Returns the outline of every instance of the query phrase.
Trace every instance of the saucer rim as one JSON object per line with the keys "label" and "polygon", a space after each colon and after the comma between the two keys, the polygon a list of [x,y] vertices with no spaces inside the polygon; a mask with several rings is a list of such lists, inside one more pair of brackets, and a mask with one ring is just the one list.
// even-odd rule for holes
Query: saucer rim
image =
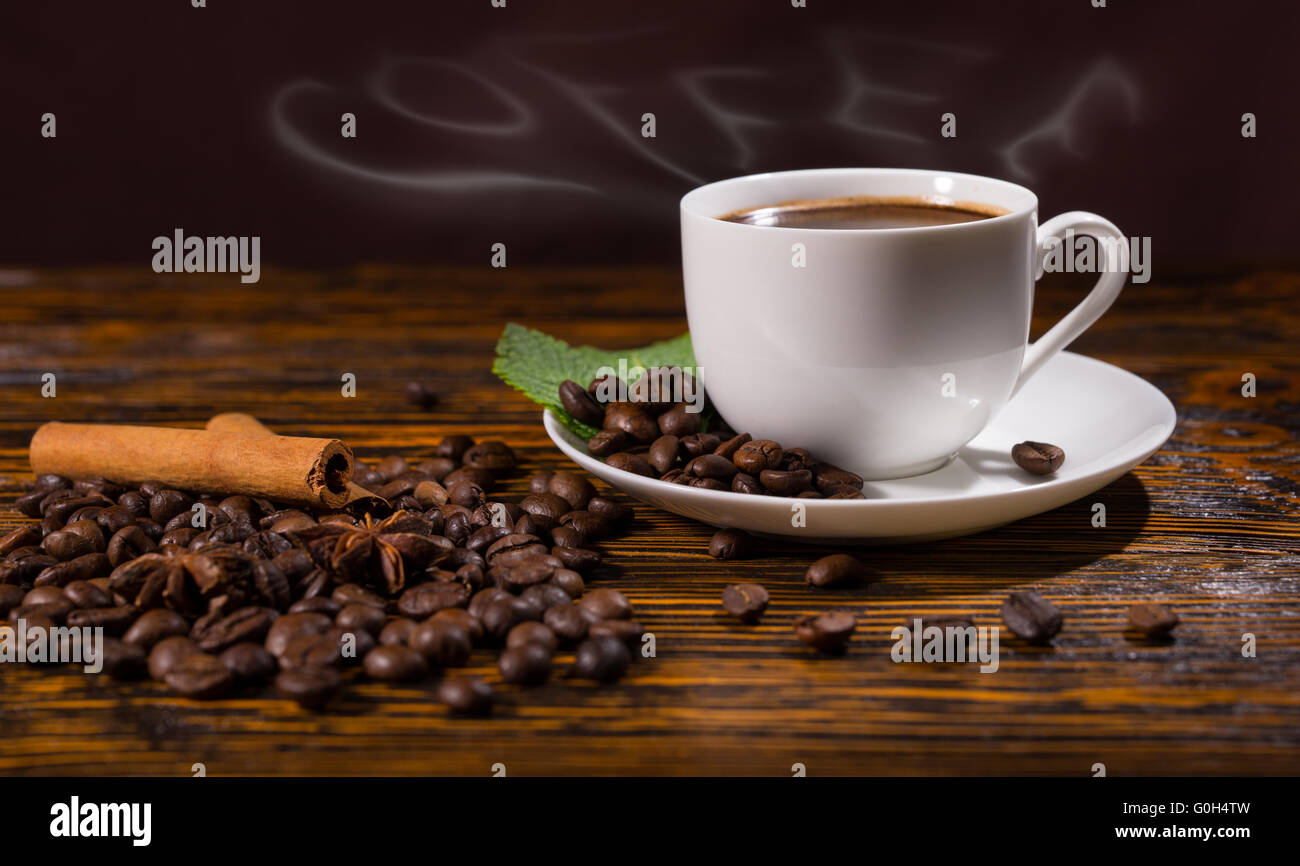
{"label": "saucer rim", "polygon": [[[1143,378],[1120,367],[1085,355],[1063,351],[1049,361],[1048,365],[1058,364],[1064,357],[1105,369],[1107,375],[1119,373],[1134,380],[1155,400],[1162,404],[1162,418],[1133,438],[1124,450],[1111,453],[1103,465],[1084,474],[1046,477],[1037,482],[1008,490],[971,494],[947,492],[924,496],[833,500],[747,494],[691,487],[644,476],[614,467],[578,449],[567,439],[573,435],[548,408],[543,410],[543,426],[554,444],[571,460],[587,471],[601,478],[601,471],[625,477],[630,484],[651,483],[672,489],[672,496],[680,501],[702,505],[717,503],[758,505],[769,502],[801,502],[818,509],[866,510],[904,506],[928,506],[961,501],[975,503],[983,501],[1027,498],[1044,495],[1059,487],[1088,484],[1097,479],[1119,476],[1145,461],[1169,439],[1177,423],[1177,409],[1161,390]],[[639,498],[621,483],[602,479],[626,493]]]}

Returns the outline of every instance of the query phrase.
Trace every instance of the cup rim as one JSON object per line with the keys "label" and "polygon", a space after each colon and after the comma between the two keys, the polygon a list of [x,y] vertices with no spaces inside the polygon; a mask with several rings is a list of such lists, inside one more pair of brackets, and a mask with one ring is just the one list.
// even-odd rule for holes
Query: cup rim
{"label": "cup rim", "polygon": [[[933,169],[869,167],[841,167],[837,168],[814,168],[755,173],[718,180],[694,188],[683,195],[678,204],[681,214],[733,226],[741,230],[754,230],[879,236],[888,234],[961,230],[1017,219],[1037,211],[1038,201],[1034,193],[1022,185],[989,176]],[[835,175],[886,175],[909,174],[920,176],[942,176],[994,184],[1003,187],[1011,194],[1024,197],[1025,203],[1007,213],[969,222],[938,225],[889,228],[822,228],[758,225],[720,220],[717,213],[704,213],[697,200],[721,187],[766,179],[778,179],[796,176]]]}

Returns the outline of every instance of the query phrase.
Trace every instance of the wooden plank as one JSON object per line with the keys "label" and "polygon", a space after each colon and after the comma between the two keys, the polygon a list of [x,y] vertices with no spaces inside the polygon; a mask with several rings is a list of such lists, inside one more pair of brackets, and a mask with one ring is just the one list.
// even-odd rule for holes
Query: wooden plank
{"label": "wooden plank", "polygon": [[[433,682],[403,687],[357,682],[328,714],[309,714],[265,691],[207,705],[176,698],[154,683],[123,686],[75,671],[0,665],[0,774],[186,774],[196,760],[219,774],[487,774],[491,763],[505,762],[511,775],[720,773],[787,776],[798,761],[812,774],[1088,774],[1101,761],[1110,775],[1300,773],[1300,611],[1297,607],[1300,390],[1295,348],[1300,342],[1300,274],[1262,273],[1238,278],[1194,277],[1132,287],[1075,349],[1129,369],[1165,389],[1179,410],[1179,428],[1160,454],[1092,498],[1107,503],[1108,527],[1094,530],[1084,501],[972,538],[862,552],[882,579],[860,589],[815,592],[801,583],[802,570],[822,550],[765,541],[752,561],[719,563],[705,556],[708,528],[640,505],[632,532],[603,546],[612,565],[598,582],[626,592],[659,651],[617,686],[593,687],[559,680],[528,690],[499,686],[500,710],[487,720],[451,719],[432,698]],[[333,272],[269,271],[251,288],[221,275],[178,278],[113,268],[38,272],[31,286],[0,288],[0,505],[11,502],[28,476],[26,441],[44,420],[197,424],[218,411],[250,411],[281,432],[340,436],[364,455],[424,455],[448,432],[503,438],[517,446],[524,470],[504,486],[507,499],[522,492],[529,472],[567,464],[544,436],[537,409],[490,374],[491,350],[505,320],[519,320],[575,341],[617,347],[675,335],[685,328],[677,273],[649,268],[538,271],[446,270],[369,266]],[[915,614],[965,613],[993,625],[1001,598],[1016,588],[1033,588],[1065,608],[1068,623],[1053,649],[1033,649],[1005,640],[996,675],[965,666],[892,663],[889,631]],[[841,659],[814,658],[791,636],[794,617],[833,606],[855,610],[862,622],[851,652]],[[1172,644],[1134,642],[1124,634],[1126,605],[1144,597],[1167,600],[1184,619]],[[773,594],[769,615],[756,627],[739,626],[718,615],[721,588],[740,579],[761,581]],[[1039,288],[1036,334],[1078,299],[1082,284],[1049,276]],[[442,397],[433,413],[412,409],[402,396],[409,379],[428,381]],[[471,670],[498,682],[488,653],[476,653]],[[40,375],[58,375],[58,397],[40,398]],[[339,396],[342,373],[358,376],[357,399]],[[1242,374],[1255,373],[1258,396],[1241,396]],[[1258,638],[1257,658],[1242,657],[1242,634]],[[20,521],[4,508],[0,530]]]}

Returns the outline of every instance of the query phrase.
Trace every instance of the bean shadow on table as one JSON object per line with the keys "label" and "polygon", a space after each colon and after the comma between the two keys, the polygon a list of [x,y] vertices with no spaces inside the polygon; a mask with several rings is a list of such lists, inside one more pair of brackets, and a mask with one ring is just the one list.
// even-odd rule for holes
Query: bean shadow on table
{"label": "bean shadow on table", "polygon": [[[1124,551],[1145,528],[1151,513],[1150,498],[1142,481],[1130,472],[1108,486],[1065,506],[980,534],[952,539],[894,546],[861,546],[848,550],[870,564],[883,578],[900,577],[875,586],[880,593],[903,598],[913,593],[905,579],[909,576],[926,575],[929,587],[918,594],[968,595],[979,594],[1042,580],[1087,567],[1107,557]],[[763,551],[778,556],[786,555],[805,562],[814,551],[818,557],[835,551],[836,547],[819,550],[765,541]],[[1098,519],[1097,503],[1104,505],[1104,525],[1094,525]],[[948,574],[959,580],[950,583],[941,579]]]}

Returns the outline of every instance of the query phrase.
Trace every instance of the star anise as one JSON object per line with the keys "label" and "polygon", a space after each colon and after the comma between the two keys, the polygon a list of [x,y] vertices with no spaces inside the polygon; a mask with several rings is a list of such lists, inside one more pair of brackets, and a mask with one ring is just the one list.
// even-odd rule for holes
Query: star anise
{"label": "star anise", "polygon": [[231,607],[237,607],[255,591],[252,585],[252,560],[240,551],[228,547],[212,545],[196,551],[170,546],[163,552],[145,554],[117,568],[110,577],[110,585],[113,591],[131,600],[135,607],[144,610],[164,605],[184,615],[194,616],[204,612],[211,598],[221,595],[229,596]]}
{"label": "star anise", "polygon": [[407,563],[422,568],[443,557],[452,546],[449,540],[429,534],[430,525],[424,517],[404,511],[399,511],[378,522],[368,515],[355,524],[344,521],[330,521],[290,533],[293,538],[305,546],[318,564],[341,582],[375,586],[395,596],[405,587]]}

